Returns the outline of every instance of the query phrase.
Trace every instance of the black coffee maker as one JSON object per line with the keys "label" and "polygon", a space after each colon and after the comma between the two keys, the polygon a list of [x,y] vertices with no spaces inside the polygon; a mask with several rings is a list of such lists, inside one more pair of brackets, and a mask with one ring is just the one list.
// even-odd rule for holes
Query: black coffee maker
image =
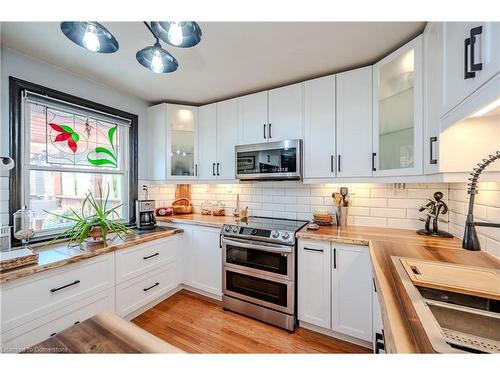
{"label": "black coffee maker", "polygon": [[142,230],[148,230],[156,228],[156,222],[154,214],[155,208],[155,200],[136,200],[135,205],[136,221],[136,225],[137,229]]}

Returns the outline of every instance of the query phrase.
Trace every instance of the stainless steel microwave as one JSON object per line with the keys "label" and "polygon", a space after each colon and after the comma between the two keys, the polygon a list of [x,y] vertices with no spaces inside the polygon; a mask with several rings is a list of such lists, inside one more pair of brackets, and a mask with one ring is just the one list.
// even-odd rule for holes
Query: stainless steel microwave
{"label": "stainless steel microwave", "polygon": [[236,160],[235,164],[236,172],[236,178],[242,180],[300,180],[302,169],[302,139],[296,139],[294,140],[288,140],[264,143],[245,145],[239,145],[235,147],[235,154]]}

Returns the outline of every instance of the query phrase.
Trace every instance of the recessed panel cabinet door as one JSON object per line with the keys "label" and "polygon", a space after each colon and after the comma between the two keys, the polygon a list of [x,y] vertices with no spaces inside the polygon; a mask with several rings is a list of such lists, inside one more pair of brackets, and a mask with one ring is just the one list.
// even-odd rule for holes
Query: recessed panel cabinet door
{"label": "recessed panel cabinet door", "polygon": [[193,287],[218,296],[222,296],[222,250],[219,246],[220,230],[211,228],[196,227],[192,229],[188,261],[189,285]]}
{"label": "recessed panel cabinet door", "polygon": [[232,99],[217,103],[218,120],[217,123],[217,161],[215,170],[218,179],[231,180],[235,180],[235,146],[238,142],[238,99]]}
{"label": "recessed panel cabinet door", "polygon": [[372,271],[369,250],[367,246],[360,246],[332,243],[332,330],[370,342],[372,339]]}
{"label": "recessed panel cabinet door", "polygon": [[268,114],[267,110],[268,106],[268,91],[263,91],[238,98],[239,106],[239,122],[240,126],[239,139],[239,144],[249,144],[267,142],[268,140],[268,124]]}
{"label": "recessed panel cabinet door", "polygon": [[335,176],[335,81],[336,77],[332,75],[311,80],[305,82],[304,93],[305,104],[304,109],[305,114],[304,129],[304,178],[326,178]]}
{"label": "recessed panel cabinet door", "polygon": [[[443,50],[443,73],[444,83],[442,116],[452,109],[487,81],[500,71],[500,22],[445,22],[443,26],[444,30]],[[471,47],[474,51],[473,57],[471,54]],[[467,46],[465,40],[469,40]]]}
{"label": "recessed panel cabinet door", "polygon": [[268,133],[268,140],[271,142],[292,139],[298,139],[303,137],[303,100],[304,82],[279,88],[268,91],[269,98]]}
{"label": "recessed panel cabinet door", "polygon": [[298,320],[328,329],[331,329],[331,286],[330,255],[330,243],[326,242],[309,240],[299,240],[298,261]]}
{"label": "recessed panel cabinet door", "polygon": [[337,176],[342,177],[365,177],[372,176],[372,67],[370,66],[338,74],[337,73],[336,94],[337,124],[337,158],[335,163]]}
{"label": "recessed panel cabinet door", "polygon": [[199,155],[199,179],[206,180],[216,179],[217,146],[218,146],[217,139],[217,105],[215,103],[199,107],[198,139]]}

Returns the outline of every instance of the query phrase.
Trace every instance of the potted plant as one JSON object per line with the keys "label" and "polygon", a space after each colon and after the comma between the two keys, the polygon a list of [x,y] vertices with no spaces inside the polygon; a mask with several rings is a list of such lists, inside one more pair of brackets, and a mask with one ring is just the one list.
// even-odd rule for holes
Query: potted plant
{"label": "potted plant", "polygon": [[85,240],[89,237],[96,239],[101,238],[104,246],[107,247],[107,237],[109,233],[114,233],[123,240],[122,234],[132,234],[132,230],[119,221],[120,217],[117,211],[123,204],[108,208],[109,186],[104,200],[100,183],[98,187],[99,195],[96,199],[93,193],[89,190],[82,204],[80,213],[69,207],[70,212],[67,214],[59,214],[48,212],[47,213],[64,220],[72,222],[72,226],[54,238],[54,240],[61,238],[68,238],[70,244],[74,243],[81,246]]}

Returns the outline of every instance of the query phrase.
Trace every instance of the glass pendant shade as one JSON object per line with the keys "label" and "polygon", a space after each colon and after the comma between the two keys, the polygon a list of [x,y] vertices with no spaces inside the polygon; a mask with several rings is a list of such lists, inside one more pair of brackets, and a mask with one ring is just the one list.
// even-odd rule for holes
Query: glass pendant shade
{"label": "glass pendant shade", "polygon": [[62,31],[66,37],[76,44],[93,52],[106,53],[111,53],[115,52],[119,49],[119,45],[115,37],[102,25],[97,22],[84,21],[82,22],[62,22],[60,26]]}
{"label": "glass pendant shade", "polygon": [[156,36],[164,42],[177,47],[186,48],[194,46],[201,41],[202,34],[201,29],[197,23],[193,21],[181,21],[177,22],[173,21],[153,21],[151,24],[151,29]]}
{"label": "glass pendant shade", "polygon": [[167,73],[174,72],[178,67],[178,63],[176,59],[169,53],[161,47],[161,46],[158,42],[153,46],[147,47],[141,50],[136,53],[136,58],[139,63],[145,67],[156,73]]}

